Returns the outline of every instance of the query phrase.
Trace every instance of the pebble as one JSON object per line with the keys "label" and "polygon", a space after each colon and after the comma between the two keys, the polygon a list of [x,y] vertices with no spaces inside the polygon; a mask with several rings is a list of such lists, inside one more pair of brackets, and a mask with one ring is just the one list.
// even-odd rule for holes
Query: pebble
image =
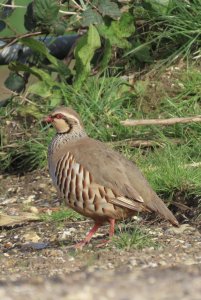
{"label": "pebble", "polygon": [[29,211],[35,214],[38,214],[39,212],[38,208],[34,206],[31,206],[29,209]]}
{"label": "pebble", "polygon": [[41,238],[35,233],[37,232],[31,231],[27,233],[26,233],[22,236],[26,243],[27,242],[29,241],[34,242],[38,242]]}
{"label": "pebble", "polygon": [[188,231],[192,232],[196,230],[195,228],[187,224],[182,224],[184,225],[180,225],[180,227],[176,228],[178,227],[171,227],[166,231],[169,233],[180,234],[186,231]]}
{"label": "pebble", "polygon": [[5,249],[9,249],[13,247],[13,244],[11,242],[7,242],[3,245]]}
{"label": "pebble", "polygon": [[69,229],[64,231],[59,237],[58,240],[63,241],[61,240],[66,240],[67,238],[68,237],[72,235],[72,232],[73,234],[76,230],[76,229],[72,227],[70,228]]}
{"label": "pebble", "polygon": [[139,265],[138,264],[136,259],[130,259],[129,263],[131,264],[129,265],[135,266]]}
{"label": "pebble", "polygon": [[13,203],[17,202],[17,198],[16,197],[13,197],[6,199],[1,202],[0,204],[3,205],[13,204]]}
{"label": "pebble", "polygon": [[43,183],[41,183],[41,185],[40,183],[38,187],[41,189],[46,189],[47,188],[47,184]]}
{"label": "pebble", "polygon": [[32,195],[28,196],[28,198],[24,200],[23,201],[24,204],[27,204],[33,202],[35,199],[35,195]]}
{"label": "pebble", "polygon": [[68,261],[73,262],[71,261],[75,261],[75,258],[71,256],[72,257],[69,257]]}

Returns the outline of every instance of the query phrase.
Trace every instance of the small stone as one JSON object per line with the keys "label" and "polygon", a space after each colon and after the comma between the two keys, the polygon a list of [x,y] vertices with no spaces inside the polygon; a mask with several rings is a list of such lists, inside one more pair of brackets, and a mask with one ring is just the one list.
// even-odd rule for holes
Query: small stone
{"label": "small stone", "polygon": [[8,242],[4,244],[4,248],[7,249],[9,249],[13,247],[13,244],[10,242]]}
{"label": "small stone", "polygon": [[27,233],[26,233],[22,236],[25,241],[28,242],[38,242],[41,238],[35,233],[37,232],[31,231]]}
{"label": "small stone", "polygon": [[73,228],[69,228],[69,229],[64,231],[60,236],[59,239],[60,241],[68,239],[66,238],[70,236],[71,236],[73,232],[74,233],[76,230],[76,229],[72,227]]}
{"label": "small stone", "polygon": [[113,269],[114,267],[112,263],[110,261],[107,265],[107,266],[109,269]]}
{"label": "small stone", "polygon": [[34,206],[31,206],[29,209],[29,211],[35,214],[38,214],[39,212],[38,208]]}
{"label": "small stone", "polygon": [[1,202],[1,205],[5,205],[12,204],[16,202],[17,202],[17,198],[16,197],[13,197],[6,199]]}
{"label": "small stone", "polygon": [[195,260],[191,259],[186,260],[185,258],[184,263],[184,264],[189,265],[194,265],[195,264]]}
{"label": "small stone", "polygon": [[162,266],[166,266],[167,265],[166,261],[162,260],[158,263]]}
{"label": "small stone", "polygon": [[35,195],[30,195],[30,196],[22,202],[25,204],[27,204],[33,202],[35,198]]}
{"label": "small stone", "polygon": [[41,185],[40,183],[38,187],[41,189],[46,189],[47,187],[48,186],[44,183],[41,183]]}
{"label": "small stone", "polygon": [[75,259],[75,258],[71,256],[72,257],[69,257],[68,261],[74,261]]}
{"label": "small stone", "polygon": [[130,265],[135,266],[139,265],[138,264],[136,259],[131,259],[130,261]]}
{"label": "small stone", "polygon": [[180,234],[186,231],[192,232],[196,230],[195,228],[187,224],[182,224],[184,225],[180,225],[180,227],[172,227],[167,230],[168,233],[171,233]]}

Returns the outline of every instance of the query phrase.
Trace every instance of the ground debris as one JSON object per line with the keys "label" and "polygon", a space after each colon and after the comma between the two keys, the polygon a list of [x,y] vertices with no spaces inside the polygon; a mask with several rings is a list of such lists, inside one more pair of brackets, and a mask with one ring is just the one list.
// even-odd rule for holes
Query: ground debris
{"label": "ground debris", "polygon": [[11,215],[5,214],[0,212],[0,227],[12,227],[17,225],[21,225],[27,222],[31,221],[35,221],[40,220],[40,217],[37,215],[32,213],[22,212],[21,211],[20,215]]}

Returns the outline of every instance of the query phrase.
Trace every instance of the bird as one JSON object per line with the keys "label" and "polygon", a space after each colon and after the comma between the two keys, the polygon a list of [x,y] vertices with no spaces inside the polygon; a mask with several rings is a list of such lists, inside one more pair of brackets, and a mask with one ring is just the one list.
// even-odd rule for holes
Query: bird
{"label": "bird", "polygon": [[43,120],[48,123],[51,123],[56,130],[56,134],[49,145],[48,150],[48,164],[50,176],[61,198],[63,198],[66,205],[80,214],[85,216],[94,220],[94,225],[83,241],[75,245],[76,248],[80,248],[89,243],[95,232],[104,224],[109,222],[109,240],[113,237],[115,228],[115,221],[124,220],[142,212],[155,212],[175,226],[179,226],[178,221],[162,200],[152,188],[136,165],[121,154],[102,142],[94,139],[88,136],[79,114],[70,107],[61,106],[56,108]]}

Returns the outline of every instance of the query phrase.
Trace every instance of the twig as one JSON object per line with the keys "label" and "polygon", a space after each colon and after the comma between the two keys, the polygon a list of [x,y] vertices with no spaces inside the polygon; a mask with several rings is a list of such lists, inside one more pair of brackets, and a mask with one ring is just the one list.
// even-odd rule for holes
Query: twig
{"label": "twig", "polygon": [[[127,139],[118,141],[110,142],[109,141],[108,145],[117,146],[117,147],[120,146],[127,145],[131,147],[141,147],[146,148],[156,146],[162,146],[165,144],[161,141],[151,140],[140,140]],[[175,144],[180,144],[182,143],[182,139],[171,139],[171,143],[172,142]]]}
{"label": "twig", "polygon": [[28,37],[41,35],[43,33],[40,31],[38,32],[28,33],[18,36],[11,41],[10,43],[6,44],[2,47],[0,47],[1,50],[3,50],[3,49],[12,45],[16,43],[19,39]]}
{"label": "twig", "polygon": [[60,13],[67,15],[77,15],[77,12],[72,12],[68,11],[67,13],[67,11],[59,10]]}
{"label": "twig", "polygon": [[201,167],[201,162],[195,162],[188,164],[184,164],[184,168],[195,167],[196,168],[197,167]]}
{"label": "twig", "polygon": [[5,4],[0,4],[0,6],[11,8],[26,8],[26,6],[15,5],[11,4],[13,5]]}
{"label": "twig", "polygon": [[129,120],[121,121],[120,123],[125,126],[130,126],[147,125],[173,125],[179,123],[184,123],[197,122],[201,122],[201,115],[197,115],[199,116],[188,117],[178,118],[160,119],[151,119],[133,120]]}

